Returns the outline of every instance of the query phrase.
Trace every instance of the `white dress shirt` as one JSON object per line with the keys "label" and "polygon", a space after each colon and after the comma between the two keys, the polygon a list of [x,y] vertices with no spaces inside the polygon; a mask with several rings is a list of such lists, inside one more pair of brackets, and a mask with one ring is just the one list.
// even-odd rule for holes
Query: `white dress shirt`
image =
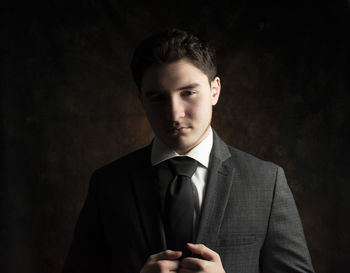
{"label": "white dress shirt", "polygon": [[[210,155],[212,149],[213,143],[213,132],[210,126],[210,131],[207,137],[199,144],[187,153],[183,155],[179,154],[170,148],[165,144],[156,136],[152,144],[151,161],[152,166],[156,166],[162,162],[177,156],[187,156],[194,159],[199,163],[197,168],[194,174],[191,179],[192,182],[197,189],[199,205],[195,210],[194,215],[194,223],[195,233],[197,232],[196,227],[198,223],[198,217],[200,214],[201,209],[207,180],[209,161]],[[166,189],[160,189],[160,193],[162,202],[163,205],[165,199]]]}

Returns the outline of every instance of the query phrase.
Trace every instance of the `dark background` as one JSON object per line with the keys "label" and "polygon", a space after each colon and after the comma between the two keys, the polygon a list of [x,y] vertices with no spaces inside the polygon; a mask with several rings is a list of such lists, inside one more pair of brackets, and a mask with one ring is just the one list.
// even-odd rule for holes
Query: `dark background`
{"label": "dark background", "polygon": [[286,0],[274,3],[270,1],[216,1],[197,3],[154,1],[148,4],[141,1],[71,1],[55,0],[51,1],[1,1],[1,77],[1,165],[0,272],[60,272],[70,243],[75,222],[86,195],[90,175],[93,170],[135,149],[148,144],[152,138],[152,134],[136,95],[136,89],[129,70],[129,63],[135,46],[153,31],[166,26],[174,26],[193,31],[211,42],[217,48],[219,68],[223,88],[220,102],[215,108],[213,126],[226,142],[266,160],[271,160],[284,168],[300,212],[315,270],[320,273],[333,272],[349,272],[350,243],[349,202],[350,197],[348,152],[349,114],[349,25],[350,1],[304,2]]}

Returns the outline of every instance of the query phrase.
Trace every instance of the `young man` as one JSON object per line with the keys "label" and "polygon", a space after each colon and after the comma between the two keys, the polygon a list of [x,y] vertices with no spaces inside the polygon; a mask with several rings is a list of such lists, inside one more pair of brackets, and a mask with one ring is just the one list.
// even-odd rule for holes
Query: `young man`
{"label": "young man", "polygon": [[211,127],[212,108],[218,101],[221,89],[220,80],[217,76],[214,51],[207,44],[191,34],[181,30],[171,29],[159,33],[145,40],[135,51],[131,66],[143,107],[156,136],[150,146],[132,153],[98,170],[93,174],[87,199],[79,218],[64,272],[228,272],[240,273],[245,272],[314,272],[296,207],[282,169],[272,163],[263,161],[225,144]]}

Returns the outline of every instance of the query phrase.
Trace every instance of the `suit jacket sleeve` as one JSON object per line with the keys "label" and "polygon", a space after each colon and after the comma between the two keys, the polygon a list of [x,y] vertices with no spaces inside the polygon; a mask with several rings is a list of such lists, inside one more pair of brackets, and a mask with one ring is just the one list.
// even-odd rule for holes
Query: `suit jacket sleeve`
{"label": "suit jacket sleeve", "polygon": [[82,272],[86,273],[91,272],[109,272],[109,266],[108,261],[110,261],[108,256],[109,254],[107,242],[102,231],[102,225],[100,219],[99,221],[100,215],[98,205],[98,191],[96,175],[95,172],[92,176],[88,192],[87,198],[79,216],[75,229],[74,235],[70,250],[67,257],[65,267],[64,265],[63,273],[73,272],[78,273]]}
{"label": "suit jacket sleeve", "polygon": [[312,265],[299,215],[290,189],[288,185],[282,168],[278,167],[276,177],[273,199],[267,233],[261,253],[260,265],[261,271],[266,273],[281,272],[287,273],[288,272],[314,272]]}

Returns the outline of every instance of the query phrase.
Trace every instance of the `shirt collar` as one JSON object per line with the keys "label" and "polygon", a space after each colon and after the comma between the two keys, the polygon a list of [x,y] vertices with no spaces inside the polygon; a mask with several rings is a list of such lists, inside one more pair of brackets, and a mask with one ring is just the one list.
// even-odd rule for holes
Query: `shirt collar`
{"label": "shirt collar", "polygon": [[154,166],[166,160],[179,156],[187,156],[193,158],[205,167],[208,168],[209,164],[209,160],[210,154],[213,144],[213,132],[210,126],[210,131],[207,137],[199,144],[187,153],[183,155],[179,154],[170,148],[165,144],[156,136],[152,144],[151,160],[152,166]]}

